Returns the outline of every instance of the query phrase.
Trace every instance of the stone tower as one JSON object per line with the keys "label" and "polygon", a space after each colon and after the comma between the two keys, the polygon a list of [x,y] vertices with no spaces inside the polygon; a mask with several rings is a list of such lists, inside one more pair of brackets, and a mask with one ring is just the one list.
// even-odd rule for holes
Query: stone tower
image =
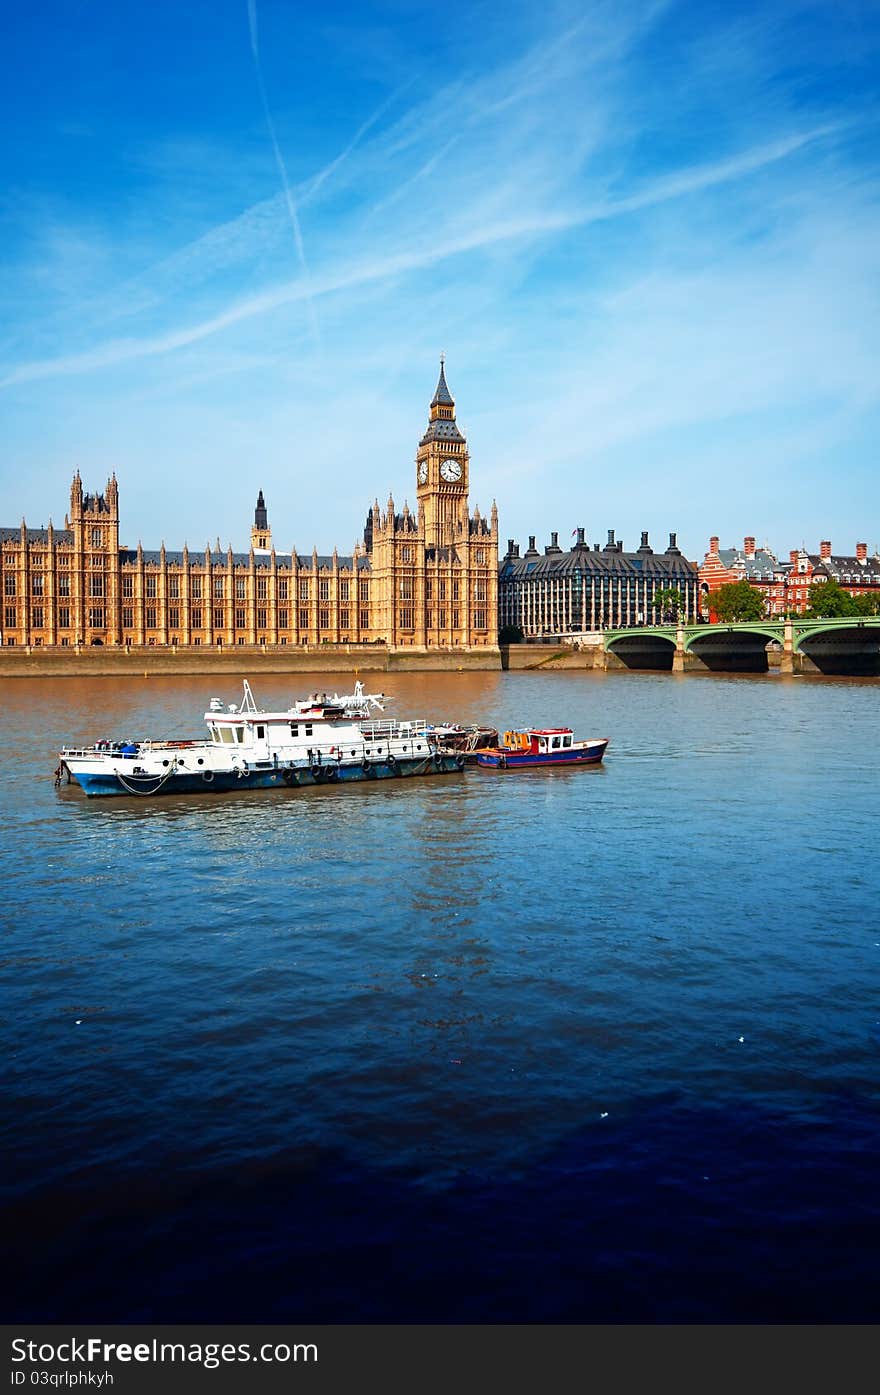
{"label": "stone tower", "polygon": [[251,548],[256,552],[272,552],[272,540],[271,529],[268,523],[267,510],[261,488],[258,494],[254,515],[254,522],[251,529]]}
{"label": "stone tower", "polygon": [[417,513],[412,513],[406,504],[399,513],[390,497],[384,510],[376,500],[367,518],[363,541],[370,563],[370,623],[374,636],[383,638],[393,647],[466,648],[497,645],[497,511],[493,504],[489,520],[469,510],[469,459],[465,439],[455,421],[455,404],[445,379],[445,367],[441,358],[440,376],[429,410],[429,421],[416,453]]}
{"label": "stone tower", "polygon": [[70,530],[73,553],[69,584],[72,619],[72,636],[76,642],[101,645],[117,642],[119,629],[119,522],[118,489],[115,473],[108,480],[103,494],[84,493],[79,470],[77,470],[70,489],[70,508],[66,526]]}
{"label": "stone tower", "polygon": [[445,380],[445,363],[441,355],[440,375],[430,407],[427,428],[419,443],[416,459],[416,496],[420,514],[423,518],[425,543],[428,547],[437,548],[452,545],[468,528],[469,458],[466,441],[455,420],[455,402]]}

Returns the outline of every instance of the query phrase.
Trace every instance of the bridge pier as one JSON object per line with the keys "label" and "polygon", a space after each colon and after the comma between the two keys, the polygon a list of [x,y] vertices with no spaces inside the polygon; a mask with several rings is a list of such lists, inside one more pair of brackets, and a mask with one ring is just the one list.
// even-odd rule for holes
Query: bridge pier
{"label": "bridge pier", "polygon": [[672,663],[672,673],[684,673],[686,670],[686,661],[687,657],[685,647],[685,639],[684,630],[680,621],[677,626],[676,633],[675,650]]}
{"label": "bridge pier", "polygon": [[791,675],[796,673],[793,634],[793,626],[791,618],[787,617],[784,622],[783,637],[783,652],[780,657],[779,672],[783,675]]}

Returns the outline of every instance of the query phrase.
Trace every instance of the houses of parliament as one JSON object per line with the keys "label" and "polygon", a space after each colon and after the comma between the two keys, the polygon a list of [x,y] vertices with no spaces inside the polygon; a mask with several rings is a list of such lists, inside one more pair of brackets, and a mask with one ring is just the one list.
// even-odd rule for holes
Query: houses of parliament
{"label": "houses of parliament", "polygon": [[0,528],[3,611],[2,637],[5,647],[310,645],[383,641],[391,648],[468,649],[498,646],[498,519],[494,502],[488,519],[469,507],[469,457],[441,360],[440,375],[416,455],[415,512],[372,504],[362,538],[350,556],[277,552],[262,491],[258,494],[248,552],[207,549],[201,552],[119,547],[119,488],[114,474],[101,494],[85,493],[78,470],[74,476],[65,528]]}

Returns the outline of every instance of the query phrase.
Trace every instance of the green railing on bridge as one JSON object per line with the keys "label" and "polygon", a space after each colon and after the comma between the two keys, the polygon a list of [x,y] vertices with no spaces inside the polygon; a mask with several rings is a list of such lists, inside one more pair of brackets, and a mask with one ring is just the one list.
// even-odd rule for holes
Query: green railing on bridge
{"label": "green railing on bridge", "polygon": [[830,619],[809,619],[773,620],[710,624],[705,622],[612,629],[605,632],[603,643],[606,652],[613,652],[613,645],[623,639],[657,639],[666,641],[688,653],[700,639],[710,637],[719,639],[724,635],[754,635],[768,642],[775,641],[785,648],[789,642],[793,653],[799,652],[803,642],[819,635],[859,629],[880,630],[880,617],[861,616]]}

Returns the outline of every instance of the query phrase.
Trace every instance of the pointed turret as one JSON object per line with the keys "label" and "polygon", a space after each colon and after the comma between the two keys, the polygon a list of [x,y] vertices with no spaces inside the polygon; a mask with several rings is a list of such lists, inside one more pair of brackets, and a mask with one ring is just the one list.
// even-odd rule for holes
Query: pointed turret
{"label": "pointed turret", "polygon": [[268,523],[268,515],[262,489],[259,489],[254,515],[254,522],[251,529],[251,546],[254,551],[265,552],[271,551],[272,545],[271,529]]}
{"label": "pointed turret", "polygon": [[455,421],[455,402],[446,382],[445,375],[444,359],[441,355],[440,377],[433,397],[430,404],[428,426],[419,446],[433,440],[444,442],[463,442],[464,438]]}
{"label": "pointed turret", "polygon": [[431,408],[441,405],[454,408],[454,400],[446,382],[445,375],[445,355],[441,353],[440,360],[440,373],[436,389],[431,404]]}

